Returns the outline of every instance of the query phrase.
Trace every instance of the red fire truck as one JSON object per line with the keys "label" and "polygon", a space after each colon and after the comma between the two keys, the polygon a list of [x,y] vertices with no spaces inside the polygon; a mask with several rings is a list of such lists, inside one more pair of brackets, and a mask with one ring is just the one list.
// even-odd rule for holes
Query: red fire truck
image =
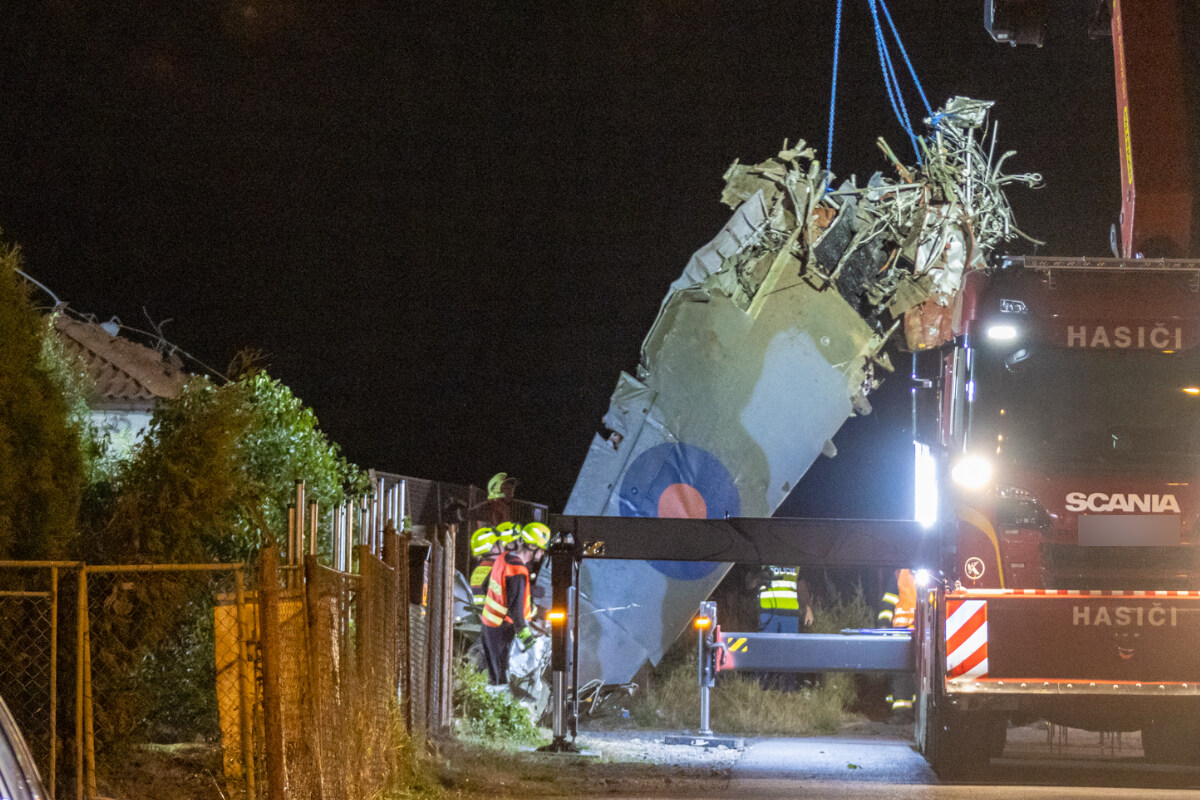
{"label": "red fire truck", "polygon": [[941,543],[926,591],[920,593],[916,633],[918,744],[939,773],[972,771],[1002,748],[1006,723],[1040,719],[1092,730],[1141,730],[1146,756],[1157,761],[1200,761],[1200,549],[1196,548],[1200,510],[1200,261],[1013,258],[994,269],[969,275],[962,297],[962,336],[940,350],[915,357],[914,414],[926,467],[917,471],[929,523],[936,508]]}

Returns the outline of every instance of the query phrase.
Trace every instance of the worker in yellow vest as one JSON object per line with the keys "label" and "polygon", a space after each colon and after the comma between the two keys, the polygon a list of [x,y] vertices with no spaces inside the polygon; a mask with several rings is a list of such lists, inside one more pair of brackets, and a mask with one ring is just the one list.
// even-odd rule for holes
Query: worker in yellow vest
{"label": "worker in yellow vest", "polygon": [[544,550],[548,543],[548,528],[540,523],[518,528],[516,537],[501,556],[497,558],[490,573],[481,618],[481,641],[486,659],[490,687],[507,687],[510,648],[515,639],[527,648],[533,644],[534,634],[528,623],[534,616],[528,565],[540,550]]}
{"label": "worker in yellow vest", "polygon": [[[877,618],[880,627],[903,628],[912,628],[915,621],[916,591],[915,579],[912,570],[902,569],[895,572],[887,590],[883,596],[882,608]],[[892,693],[886,697],[892,712],[889,722],[893,724],[911,724],[914,718],[913,709],[915,698],[915,682],[911,673],[900,673],[892,677]]]}
{"label": "worker in yellow vest", "polygon": [[497,557],[503,552],[508,542],[505,537],[489,526],[483,526],[473,532],[470,539],[471,556],[478,561],[470,575],[470,583],[473,603],[478,608],[482,608],[486,595],[488,577]]}
{"label": "worker in yellow vest", "polygon": [[783,633],[798,633],[813,624],[813,613],[810,594],[807,583],[801,578],[797,567],[770,566],[759,579],[759,628],[760,632]]}

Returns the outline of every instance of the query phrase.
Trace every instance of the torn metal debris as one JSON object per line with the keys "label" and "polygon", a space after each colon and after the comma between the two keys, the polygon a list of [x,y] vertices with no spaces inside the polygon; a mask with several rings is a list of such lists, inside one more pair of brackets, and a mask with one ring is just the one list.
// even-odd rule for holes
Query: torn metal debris
{"label": "torn metal debris", "polygon": [[[694,254],[669,291],[644,342],[636,375],[622,374],[603,422],[612,434],[595,437],[564,513],[574,515],[707,517],[771,515],[821,453],[833,454],[832,437],[850,415],[870,413],[869,394],[892,368],[884,346],[901,330],[908,349],[931,348],[953,337],[955,302],[966,272],[982,267],[997,244],[1022,236],[1003,192],[1011,184],[1039,186],[1040,175],[1006,175],[1002,169],[1011,152],[995,155],[996,130],[986,136],[989,103],[956,96],[929,120],[930,134],[921,141],[922,164],[907,167],[879,140],[895,178],[876,173],[860,188],[853,177],[831,190],[833,179],[802,141],[757,165],[732,164],[721,199],[735,211],[718,235]],[[727,570],[723,563],[585,562],[581,574],[580,679],[625,684],[647,659],[656,662]]]}

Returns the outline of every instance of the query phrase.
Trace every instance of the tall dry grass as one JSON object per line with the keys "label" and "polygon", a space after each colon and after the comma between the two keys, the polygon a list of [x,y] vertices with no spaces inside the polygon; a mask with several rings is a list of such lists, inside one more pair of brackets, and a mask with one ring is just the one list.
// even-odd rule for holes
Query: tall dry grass
{"label": "tall dry grass", "polygon": [[[802,682],[795,689],[785,690],[764,685],[757,674],[727,672],[719,674],[711,698],[711,724],[713,729],[725,733],[748,735],[807,735],[831,733],[857,716],[847,710],[857,699],[854,677],[849,674],[830,673]],[[629,713],[631,722],[642,727],[696,729],[699,725],[699,692],[694,637],[684,636],[654,671],[643,690],[630,701]],[[814,605],[813,633],[830,633],[873,626],[874,613],[860,583],[849,593],[839,592],[830,584],[824,601]]]}

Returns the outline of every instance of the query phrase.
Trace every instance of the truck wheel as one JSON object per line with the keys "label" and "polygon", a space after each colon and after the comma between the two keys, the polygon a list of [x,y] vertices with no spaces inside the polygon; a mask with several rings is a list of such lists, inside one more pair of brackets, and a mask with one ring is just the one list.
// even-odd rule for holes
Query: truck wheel
{"label": "truck wheel", "polygon": [[996,742],[994,719],[980,712],[970,713],[960,712],[944,705],[933,704],[927,726],[926,756],[932,769],[941,779],[954,781],[977,779],[986,775]]}
{"label": "truck wheel", "polygon": [[1151,721],[1142,730],[1142,744],[1146,760],[1153,763],[1176,764],[1200,764],[1200,723],[1190,719],[1164,719]]}

